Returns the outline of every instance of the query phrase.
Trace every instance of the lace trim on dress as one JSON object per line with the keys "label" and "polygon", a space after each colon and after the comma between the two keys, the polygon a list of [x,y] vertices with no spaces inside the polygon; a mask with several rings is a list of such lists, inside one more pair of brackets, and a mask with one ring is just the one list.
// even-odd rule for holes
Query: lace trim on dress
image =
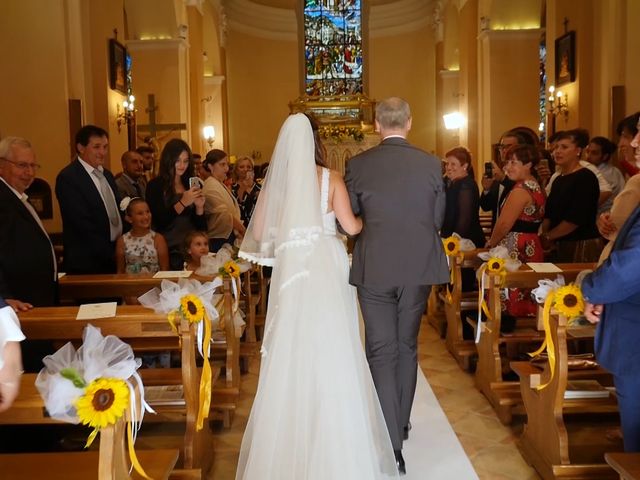
{"label": "lace trim on dress", "polygon": [[253,263],[254,263],[270,267],[273,267],[274,263],[274,259],[273,256],[257,256],[243,251],[239,251],[238,256]]}
{"label": "lace trim on dress", "polygon": [[312,227],[308,227],[294,228],[289,231],[288,239],[284,241],[275,249],[274,254],[276,255],[284,249],[293,247],[308,246],[318,240],[322,231],[321,227],[314,226]]}

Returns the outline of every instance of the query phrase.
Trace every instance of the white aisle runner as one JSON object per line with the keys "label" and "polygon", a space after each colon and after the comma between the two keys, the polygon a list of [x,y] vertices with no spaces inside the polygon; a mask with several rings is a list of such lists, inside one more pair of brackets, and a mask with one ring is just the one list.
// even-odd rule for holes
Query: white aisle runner
{"label": "white aisle runner", "polygon": [[403,444],[403,454],[407,469],[407,475],[400,478],[407,480],[477,480],[478,477],[424,375],[419,367],[417,384],[411,419],[412,428],[409,434],[409,439]]}

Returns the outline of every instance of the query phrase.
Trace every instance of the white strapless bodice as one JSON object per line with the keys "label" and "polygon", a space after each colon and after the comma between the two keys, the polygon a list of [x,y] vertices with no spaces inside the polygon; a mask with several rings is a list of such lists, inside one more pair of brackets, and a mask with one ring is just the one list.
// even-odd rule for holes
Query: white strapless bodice
{"label": "white strapless bodice", "polygon": [[322,172],[321,191],[321,209],[323,224],[323,232],[325,235],[334,236],[337,234],[336,225],[336,217],[334,211],[328,211],[329,179],[329,169],[323,168]]}

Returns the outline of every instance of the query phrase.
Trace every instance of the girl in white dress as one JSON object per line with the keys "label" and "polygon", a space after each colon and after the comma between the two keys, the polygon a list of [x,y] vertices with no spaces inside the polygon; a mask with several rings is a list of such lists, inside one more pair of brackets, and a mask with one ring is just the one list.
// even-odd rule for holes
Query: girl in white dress
{"label": "girl in white dress", "polygon": [[336,234],[336,217],[345,231],[354,235],[362,229],[362,221],[352,213],[345,185],[340,175],[316,164],[321,162],[321,146],[314,144],[314,133],[308,118],[302,114],[289,116],[281,129],[264,186],[240,250],[241,257],[273,268],[258,388],[241,447],[236,479],[311,480],[343,479],[364,480],[396,478],[398,474],[391,444],[360,339],[355,289],[348,284],[348,259],[343,241]]}

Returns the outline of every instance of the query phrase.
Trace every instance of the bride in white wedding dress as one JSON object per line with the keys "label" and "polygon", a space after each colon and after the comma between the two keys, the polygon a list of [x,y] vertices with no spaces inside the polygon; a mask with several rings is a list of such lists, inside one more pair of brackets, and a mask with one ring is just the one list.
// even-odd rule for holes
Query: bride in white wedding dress
{"label": "bride in white wedding dress", "polygon": [[390,479],[398,476],[394,454],[360,339],[355,289],[348,284],[348,259],[343,241],[336,234],[335,219],[350,234],[358,233],[362,227],[361,220],[353,215],[341,175],[316,164],[316,159],[322,162],[321,147],[316,148],[311,122],[304,114],[289,116],[281,129],[263,188],[240,250],[241,257],[263,265],[273,266],[258,388],[241,447],[236,479],[311,480],[347,479],[352,480]]}

